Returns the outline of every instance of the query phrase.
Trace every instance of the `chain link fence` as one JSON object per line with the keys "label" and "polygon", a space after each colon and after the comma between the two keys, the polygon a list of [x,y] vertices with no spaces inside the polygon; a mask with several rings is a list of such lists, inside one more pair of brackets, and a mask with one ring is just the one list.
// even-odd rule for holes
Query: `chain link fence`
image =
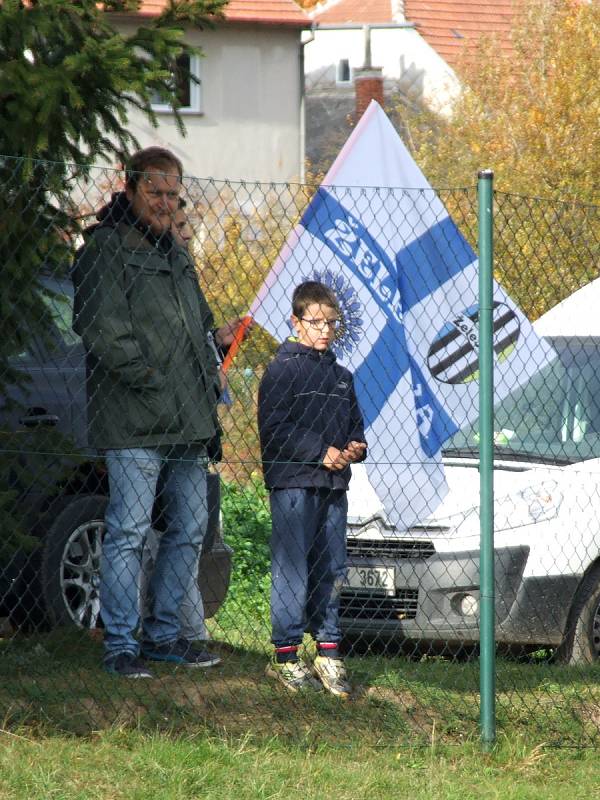
{"label": "chain link fence", "polygon": [[[142,174],[128,191],[120,171],[2,160],[4,219],[18,220],[0,233],[1,274],[0,547],[0,707],[4,726],[33,725],[85,733],[107,724],[197,725],[230,733],[284,734],[319,740],[334,728],[338,742],[357,734],[377,745],[476,736],[479,712],[479,597],[477,423],[465,428],[445,444],[444,457],[454,512],[444,524],[421,521],[407,530],[395,530],[384,514],[349,516],[344,582],[337,597],[351,702],[322,692],[291,692],[264,672],[272,654],[269,496],[263,482],[257,414],[258,387],[278,344],[261,327],[253,325],[228,366],[225,401],[217,404],[218,360],[227,354],[229,323],[245,316],[311,198],[316,187],[222,182],[184,177],[181,208],[169,182]],[[495,277],[558,355],[495,408],[497,723],[541,731],[546,741],[582,744],[599,740],[600,520],[598,505],[600,442],[600,333],[596,320],[596,273],[600,257],[600,209],[495,193]],[[194,642],[210,656],[198,670],[170,660],[148,661],[154,680],[128,680],[102,669],[106,635],[102,613],[111,614],[113,651],[155,631]],[[477,191],[467,188],[437,193],[465,237],[475,248],[477,229]],[[411,206],[428,213],[434,193],[374,188],[362,196],[372,207]],[[101,560],[110,490],[114,520],[129,519],[127,536]],[[156,459],[132,455],[129,462],[109,463],[120,446],[153,449]],[[307,633],[299,651],[303,663],[313,664],[316,643]],[[351,209],[357,195],[338,188],[334,193]],[[369,341],[380,334],[364,317],[361,332]],[[360,509],[364,499],[350,483],[351,507]],[[137,510],[152,508],[148,533]],[[382,487],[401,502],[404,486]],[[216,441],[214,407],[223,436]]]}

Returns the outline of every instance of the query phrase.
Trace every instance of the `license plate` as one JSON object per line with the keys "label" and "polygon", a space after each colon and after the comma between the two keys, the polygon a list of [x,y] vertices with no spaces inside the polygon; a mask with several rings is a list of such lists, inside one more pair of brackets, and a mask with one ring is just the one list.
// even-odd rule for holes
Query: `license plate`
{"label": "license plate", "polygon": [[357,567],[353,566],[348,568],[346,578],[344,583],[344,587],[371,593],[395,594],[395,567]]}

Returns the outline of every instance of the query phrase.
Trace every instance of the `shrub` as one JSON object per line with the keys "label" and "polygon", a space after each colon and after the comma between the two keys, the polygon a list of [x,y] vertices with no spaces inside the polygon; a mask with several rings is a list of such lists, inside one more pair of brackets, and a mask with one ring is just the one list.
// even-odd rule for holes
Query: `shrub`
{"label": "shrub", "polygon": [[222,482],[221,507],[223,518],[224,540],[235,550],[231,584],[226,602],[219,615],[219,625],[228,629],[234,627],[239,631],[243,628],[252,627],[268,618],[270,579],[270,558],[269,541],[271,521],[266,490],[259,475],[255,472],[246,486],[231,482]]}

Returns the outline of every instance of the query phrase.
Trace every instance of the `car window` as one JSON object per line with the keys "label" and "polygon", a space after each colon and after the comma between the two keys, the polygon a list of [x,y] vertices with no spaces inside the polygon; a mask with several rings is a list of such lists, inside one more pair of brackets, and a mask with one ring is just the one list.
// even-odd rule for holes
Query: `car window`
{"label": "car window", "polygon": [[[600,457],[600,343],[593,340],[586,345],[576,341],[553,343],[559,357],[534,375],[531,379],[496,406],[494,411],[495,450],[529,455],[533,458],[562,460],[574,462]],[[461,429],[447,444],[446,452],[475,446],[479,443],[478,427],[477,423]]]}
{"label": "car window", "polygon": [[60,337],[61,343],[66,347],[81,345],[81,337],[72,329],[73,301],[72,294],[68,291],[63,291],[52,289],[52,295],[44,294],[43,298],[47,308],[52,317],[54,325]]}

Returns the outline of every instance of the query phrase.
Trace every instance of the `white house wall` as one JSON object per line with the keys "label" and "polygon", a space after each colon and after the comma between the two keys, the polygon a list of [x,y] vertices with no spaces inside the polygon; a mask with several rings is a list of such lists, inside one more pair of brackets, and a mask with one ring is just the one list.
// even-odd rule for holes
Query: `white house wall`
{"label": "white house wall", "polygon": [[[184,139],[178,131],[172,113],[166,112],[158,113],[159,126],[156,130],[137,109],[132,109],[128,126],[144,147],[153,144],[168,147],[181,158],[187,175],[223,179],[257,181],[288,181],[301,179],[303,169],[301,104],[300,45],[300,31],[270,27],[256,28],[231,26],[213,31],[192,31],[185,37],[190,44],[199,45],[205,54],[200,60],[202,91],[202,113],[185,113],[184,120],[187,134]],[[133,26],[122,25],[123,31],[131,30]]]}
{"label": "white house wall", "polygon": [[[371,32],[371,65],[382,68],[385,81],[397,81],[405,94],[416,99],[421,99],[430,107],[443,112],[448,112],[459,89],[459,83],[455,73],[439,55],[425,41],[413,27],[380,28],[372,27]],[[363,29],[317,29],[314,33],[314,40],[305,47],[306,91],[311,93],[334,88],[337,64],[343,59],[348,59],[351,68],[358,68],[364,65],[365,47],[365,35]]]}

